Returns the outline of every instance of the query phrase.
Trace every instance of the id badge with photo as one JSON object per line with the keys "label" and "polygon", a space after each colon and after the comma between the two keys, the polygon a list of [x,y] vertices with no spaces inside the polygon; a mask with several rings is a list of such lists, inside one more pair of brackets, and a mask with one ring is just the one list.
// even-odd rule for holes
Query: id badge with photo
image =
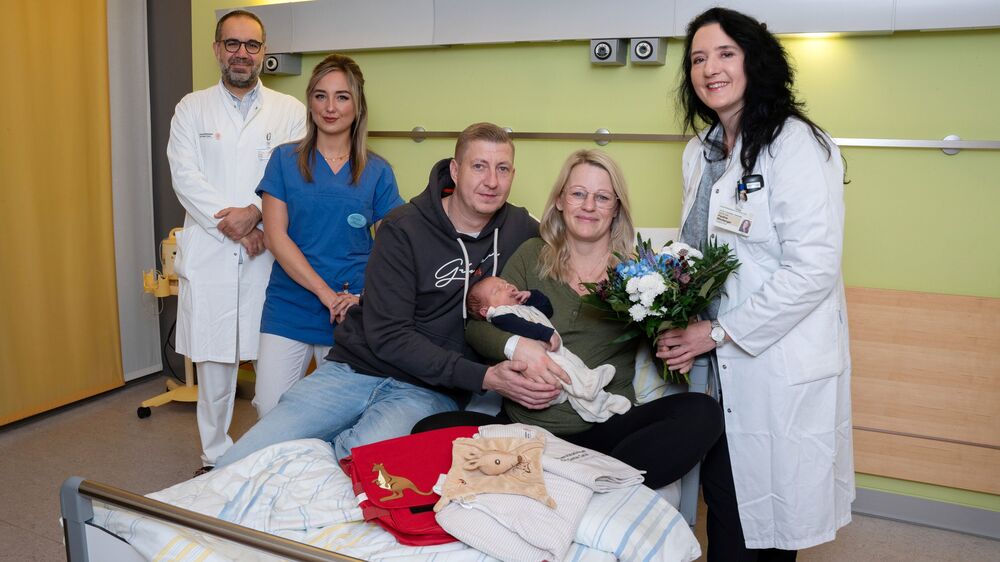
{"label": "id badge with photo", "polygon": [[715,226],[741,236],[748,236],[751,230],[753,222],[752,213],[739,208],[725,207],[720,207],[714,221]]}

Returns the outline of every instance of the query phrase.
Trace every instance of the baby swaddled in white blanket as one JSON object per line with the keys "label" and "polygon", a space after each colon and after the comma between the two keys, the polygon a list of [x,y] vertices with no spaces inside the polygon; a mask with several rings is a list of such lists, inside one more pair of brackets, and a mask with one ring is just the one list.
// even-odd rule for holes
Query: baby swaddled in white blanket
{"label": "baby swaddled in white blanket", "polygon": [[562,345],[561,338],[549,319],[553,313],[551,302],[547,296],[538,290],[522,291],[500,277],[491,276],[481,280],[470,289],[467,298],[467,310],[475,317],[487,320],[499,328],[510,333],[540,341],[546,346],[548,355],[570,378],[571,383],[563,383],[563,391],[550,404],[557,404],[568,401],[584,421],[595,423],[604,422],[614,415],[626,413],[633,406],[626,397],[609,393],[603,389],[614,379],[615,367],[608,364],[590,368],[574,353]]}

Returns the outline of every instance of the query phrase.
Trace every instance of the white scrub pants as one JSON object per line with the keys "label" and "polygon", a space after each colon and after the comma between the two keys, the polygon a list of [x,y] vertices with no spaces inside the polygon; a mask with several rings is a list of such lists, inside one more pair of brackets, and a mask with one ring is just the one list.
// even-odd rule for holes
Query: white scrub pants
{"label": "white scrub pants", "polygon": [[332,346],[309,344],[267,333],[261,333],[259,342],[258,359],[255,370],[256,374],[255,396],[252,402],[260,419],[276,406],[282,395],[298,381],[304,377],[311,359],[315,359],[317,368],[323,364]]}
{"label": "white scrub pants", "polygon": [[198,381],[197,421],[202,447],[202,463],[206,466],[214,466],[216,461],[234,444],[228,432],[232,420],[239,363],[196,362]]}

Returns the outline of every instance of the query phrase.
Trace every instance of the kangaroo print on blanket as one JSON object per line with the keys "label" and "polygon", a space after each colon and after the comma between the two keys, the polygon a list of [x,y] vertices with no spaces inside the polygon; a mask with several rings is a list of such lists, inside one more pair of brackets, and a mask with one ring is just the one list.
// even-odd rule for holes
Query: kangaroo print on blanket
{"label": "kangaroo print on blanket", "polygon": [[386,471],[382,463],[373,463],[372,472],[377,472],[378,476],[372,482],[381,488],[392,492],[391,495],[381,498],[381,501],[388,501],[397,499],[402,497],[404,490],[409,489],[420,495],[432,495],[432,491],[425,492],[418,489],[412,481],[404,477],[399,476],[395,476]]}

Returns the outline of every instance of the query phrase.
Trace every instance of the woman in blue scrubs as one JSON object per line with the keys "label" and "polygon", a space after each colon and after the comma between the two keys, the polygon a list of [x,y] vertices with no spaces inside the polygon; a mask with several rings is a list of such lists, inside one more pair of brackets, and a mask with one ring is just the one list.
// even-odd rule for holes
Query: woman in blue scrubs
{"label": "woman in blue scrubs", "polygon": [[276,147],[256,192],[262,197],[265,244],[275,257],[263,311],[254,404],[261,418],[276,405],[282,394],[304,375],[312,357],[320,365],[333,344],[334,323],[342,320],[347,309],[357,304],[364,285],[365,268],[372,246],[373,225],[402,202],[390,164],[367,149],[367,108],[362,71],[352,58],[335,54],[327,57],[314,68],[307,89],[307,134],[301,141]]}

